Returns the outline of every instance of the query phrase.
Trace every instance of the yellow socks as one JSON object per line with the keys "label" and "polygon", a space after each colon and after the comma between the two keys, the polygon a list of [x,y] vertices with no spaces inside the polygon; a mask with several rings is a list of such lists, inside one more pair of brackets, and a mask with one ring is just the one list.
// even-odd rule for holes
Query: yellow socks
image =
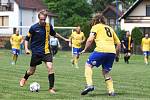
{"label": "yellow socks", "polygon": [[144,58],[145,64],[148,64],[148,60],[146,56]]}
{"label": "yellow socks", "polygon": [[88,87],[89,86],[93,85],[92,76],[92,72],[93,74],[92,69],[93,68],[86,66],[85,69],[85,76]]}
{"label": "yellow socks", "polygon": [[74,57],[74,64],[77,65],[78,63],[78,58],[76,57]]}
{"label": "yellow socks", "polygon": [[12,59],[15,64],[17,60],[17,55],[13,55]]}
{"label": "yellow socks", "polygon": [[110,78],[106,78],[105,80],[108,92],[109,93],[115,92],[114,91],[112,78],[108,77]]}

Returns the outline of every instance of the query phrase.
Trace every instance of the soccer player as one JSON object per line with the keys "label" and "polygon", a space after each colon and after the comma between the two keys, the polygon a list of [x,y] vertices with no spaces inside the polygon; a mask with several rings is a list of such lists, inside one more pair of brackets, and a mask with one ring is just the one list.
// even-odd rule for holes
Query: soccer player
{"label": "soccer player", "polygon": [[50,44],[52,51],[53,57],[57,54],[58,48],[61,48],[61,46],[59,42],[58,38],[57,38],[53,36],[51,36],[50,39]]}
{"label": "soccer player", "polygon": [[19,30],[17,29],[15,33],[16,34],[14,34],[10,37],[10,41],[12,48],[12,55],[13,53],[12,58],[12,64],[11,62],[12,65],[16,64],[18,56],[20,52],[20,45],[23,43],[24,39],[23,41],[23,36],[21,35],[19,35]]}
{"label": "soccer player", "polygon": [[[93,75],[92,69],[94,66],[99,67],[101,64],[102,66],[102,73],[105,79],[106,84],[109,96],[115,96],[115,94],[113,86],[113,81],[109,73],[111,71],[114,60],[116,55],[115,53],[119,51],[120,47],[120,41],[117,36],[113,29],[109,26],[105,24],[105,17],[101,14],[99,13],[95,15],[92,21],[92,27],[91,32],[86,42],[86,44],[84,50],[80,53],[84,53],[92,44],[95,40],[96,46],[96,47],[94,51],[92,52],[87,61],[85,65],[85,74],[86,82],[87,86],[85,88],[81,93],[81,95],[85,95],[94,90],[94,88],[92,78],[92,73]],[[116,43],[116,47],[115,49],[115,45]]]}
{"label": "soccer player", "polygon": [[73,31],[69,39],[70,39],[70,43],[69,43],[72,48],[73,59],[72,60],[72,64],[75,65],[76,68],[80,68],[78,66],[78,62],[80,54],[80,53],[82,50],[81,46],[82,48],[82,44],[85,40],[85,37],[83,32],[81,30],[79,25],[75,30],[76,31]]}
{"label": "soccer player", "polygon": [[45,21],[47,17],[47,11],[45,10],[41,10],[38,14],[39,22],[31,26],[27,35],[25,39],[25,51],[28,55],[30,52],[28,48],[28,43],[30,39],[31,41],[31,48],[32,54],[30,63],[30,67],[29,68],[26,72],[24,76],[20,81],[20,85],[21,87],[25,85],[26,82],[30,75],[33,75],[36,69],[36,66],[42,63],[42,61],[44,62],[47,68],[48,72],[49,88],[49,92],[53,94],[54,93],[55,93],[54,85],[55,79],[54,74],[53,61],[49,43],[49,39],[50,35],[52,36],[56,36],[63,39],[63,40],[68,41],[70,40],[63,37],[54,31],[52,25],[49,25],[51,24],[45,22]]}
{"label": "soccer player", "polygon": [[131,50],[133,46],[133,41],[129,31],[127,31],[126,34],[127,35],[123,38],[122,43],[123,48],[124,52],[124,59],[125,63],[129,64],[129,60],[131,55]]}
{"label": "soccer player", "polygon": [[147,66],[148,64],[148,57],[150,54],[150,39],[148,35],[148,33],[146,33],[144,38],[142,38],[141,47],[142,50],[144,55],[144,61]]}

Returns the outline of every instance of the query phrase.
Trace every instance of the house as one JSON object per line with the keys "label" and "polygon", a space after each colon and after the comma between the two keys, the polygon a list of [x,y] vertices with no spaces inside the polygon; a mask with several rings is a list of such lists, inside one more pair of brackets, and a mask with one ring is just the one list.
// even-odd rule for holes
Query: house
{"label": "house", "polygon": [[[13,32],[13,28],[16,27],[20,26],[24,26],[23,28],[19,28],[21,29],[21,33],[22,35],[26,35],[29,27],[30,26],[38,21],[38,19],[37,15],[39,10],[43,9],[47,9],[47,5],[46,7],[43,2],[41,1],[43,0],[0,0],[0,33],[1,37],[3,35],[7,36],[5,35],[11,35]],[[54,25],[54,17],[56,17],[56,15],[50,12],[48,13],[48,17],[46,21],[52,23],[50,24]]]}
{"label": "house", "polygon": [[105,17],[107,20],[108,21],[106,21],[108,25],[115,29],[117,28],[117,23],[118,25],[120,24],[116,22],[118,21],[117,20],[120,16],[121,18],[122,12],[114,6],[110,5],[106,7],[102,12]]}
{"label": "house", "polygon": [[131,32],[134,27],[139,27],[144,33],[146,32],[150,32],[150,0],[137,0],[119,19],[121,24],[121,29],[124,30],[129,31]]}

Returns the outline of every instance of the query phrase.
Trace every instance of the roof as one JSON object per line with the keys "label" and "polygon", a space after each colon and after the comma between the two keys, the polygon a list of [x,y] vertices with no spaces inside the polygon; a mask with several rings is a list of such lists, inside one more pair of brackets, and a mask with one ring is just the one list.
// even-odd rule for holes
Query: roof
{"label": "roof", "polygon": [[[17,4],[18,4],[20,8],[27,9],[33,9],[38,11],[42,9],[48,9],[48,7],[44,4],[42,0],[15,0]],[[58,16],[50,12],[48,12],[48,15],[51,16],[56,16],[54,17]]]}
{"label": "roof", "polygon": [[104,14],[106,12],[110,10],[111,10],[115,13],[117,14],[118,12],[118,15],[120,18],[123,13],[119,10],[117,11],[116,7],[111,5],[110,5],[108,6],[104,9],[102,13]]}
{"label": "roof", "polygon": [[129,7],[129,9],[118,19],[121,20],[122,18],[126,18],[138,5],[144,0],[136,0],[133,4],[133,5]]}

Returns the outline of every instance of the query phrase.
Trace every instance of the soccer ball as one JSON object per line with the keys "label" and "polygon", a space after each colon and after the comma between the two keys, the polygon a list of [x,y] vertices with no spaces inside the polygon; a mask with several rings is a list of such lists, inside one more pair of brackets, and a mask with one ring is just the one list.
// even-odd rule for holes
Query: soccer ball
{"label": "soccer ball", "polygon": [[30,91],[33,92],[39,92],[40,88],[40,84],[36,82],[34,82],[30,84]]}

